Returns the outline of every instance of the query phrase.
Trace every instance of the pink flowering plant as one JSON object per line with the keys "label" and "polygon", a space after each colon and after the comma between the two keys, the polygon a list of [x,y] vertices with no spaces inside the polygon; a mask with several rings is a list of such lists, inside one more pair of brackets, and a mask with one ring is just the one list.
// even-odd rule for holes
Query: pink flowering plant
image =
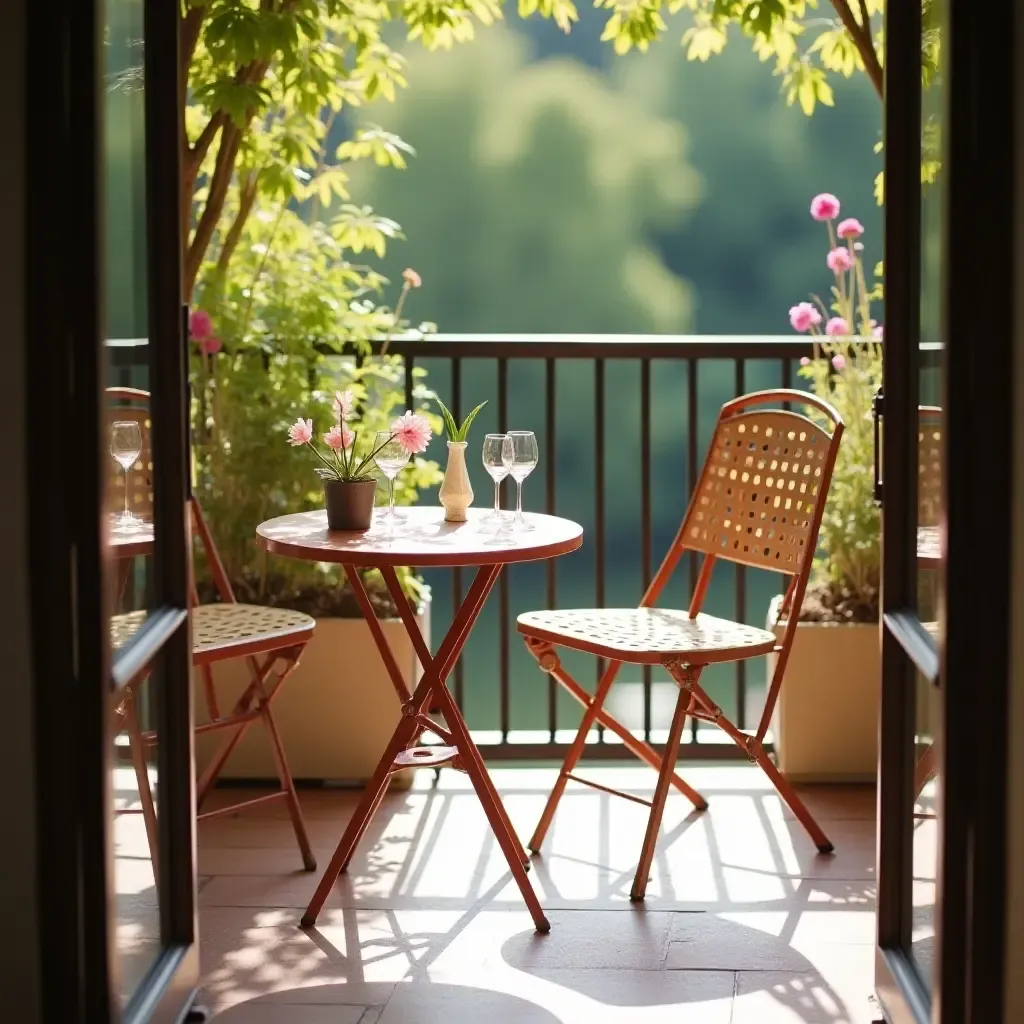
{"label": "pink flowering plant", "polygon": [[[844,420],[845,429],[833,473],[831,488],[819,535],[820,553],[804,607],[804,617],[824,620],[869,622],[877,620],[880,573],[880,516],[873,499],[874,450],[872,400],[882,383],[882,329],[871,316],[871,302],[880,295],[878,286],[869,289],[863,265],[863,226],[855,217],[842,217],[840,200],[825,192],[812,199],[810,215],[826,227],[829,247],[824,262],[832,280],[826,299],[814,294],[788,311],[793,330],[811,335],[814,355],[801,359],[800,375],[809,382],[811,392],[834,406]],[[811,418],[823,422],[824,416],[809,408]]]}
{"label": "pink flowering plant", "polygon": [[396,440],[411,456],[425,452],[432,434],[432,428],[428,418],[408,410],[390,424],[388,439],[381,443],[366,446],[362,455],[357,455],[358,432],[350,425],[356,413],[356,398],[352,390],[336,391],[332,404],[334,419],[332,426],[321,436],[325,450],[321,450],[314,442],[315,432],[312,419],[299,418],[287,430],[288,443],[294,446],[310,448],[322,464],[315,467],[314,471],[324,480],[347,482],[377,481],[373,470],[375,457],[384,446]]}

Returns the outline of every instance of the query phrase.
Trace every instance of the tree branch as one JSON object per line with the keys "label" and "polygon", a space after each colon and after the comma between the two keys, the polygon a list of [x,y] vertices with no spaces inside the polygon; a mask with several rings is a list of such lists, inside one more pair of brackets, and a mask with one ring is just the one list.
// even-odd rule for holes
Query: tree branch
{"label": "tree branch", "polygon": [[[871,31],[870,18],[866,20],[863,25],[858,22],[847,0],[830,0],[844,27],[856,46],[864,63],[866,72],[879,97],[883,97],[884,87],[884,79],[882,67],[875,49]],[[860,0],[862,16],[866,15],[866,4]]]}
{"label": "tree branch", "polygon": [[238,127],[229,123],[222,130],[221,139],[204,209],[186,253],[184,283],[186,296],[190,299],[204,257],[223,209],[227,192],[234,170],[234,166],[243,133]]}
{"label": "tree branch", "polygon": [[179,50],[181,101],[183,106],[187,89],[188,75],[199,38],[206,13],[205,5],[190,6],[185,14],[181,17],[179,28]]}
{"label": "tree branch", "polygon": [[223,273],[226,269],[237,246],[246,222],[252,210],[257,195],[258,173],[249,171],[244,174],[239,184],[239,209],[226,235],[218,257],[217,267],[219,272]]}

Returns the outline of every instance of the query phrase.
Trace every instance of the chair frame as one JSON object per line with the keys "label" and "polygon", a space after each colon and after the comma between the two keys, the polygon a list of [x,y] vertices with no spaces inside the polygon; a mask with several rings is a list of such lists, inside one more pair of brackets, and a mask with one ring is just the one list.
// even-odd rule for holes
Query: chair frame
{"label": "chair frame", "polygon": [[[297,666],[305,646],[313,636],[315,625],[313,621],[284,637],[259,638],[227,644],[210,651],[193,651],[193,663],[203,674],[204,696],[210,721],[194,727],[194,735],[223,730],[231,730],[196,783],[197,821],[282,799],[286,802],[305,870],[314,871],[317,865],[272,707],[282,685]],[[269,736],[281,788],[274,792],[207,811],[200,811],[226,762],[252,724],[261,719]],[[144,751],[158,742],[155,731],[142,732],[137,715],[138,690],[149,672],[144,672],[121,689],[115,709],[115,726],[126,730],[155,871],[158,847],[156,813]],[[189,505],[193,527],[200,540],[220,601],[226,604],[238,603],[198,499],[190,494]],[[226,715],[221,713],[212,675],[213,663],[245,657],[252,680]],[[149,392],[129,388],[109,388],[106,393],[109,398],[141,403],[149,400]],[[201,607],[194,581],[191,585],[190,607]],[[127,567],[117,580],[119,596],[128,577]],[[125,411],[125,406],[114,406],[110,412]]]}
{"label": "chair frame", "polygon": [[[784,677],[817,544],[817,539],[844,424],[841,417],[830,405],[811,394],[786,388],[746,394],[722,405],[712,444],[676,537],[641,600],[639,608],[653,608],[685,552],[694,550],[704,555],[687,613],[691,619],[700,613],[715,564],[719,560],[765,568],[761,561],[715,551],[687,540],[687,527],[692,525],[711,462],[711,456],[723,426],[755,407],[771,404],[812,406],[833,424],[831,435],[824,427],[786,408],[769,410],[820,432],[829,440],[803,553],[792,570],[778,569],[789,577],[780,617],[789,615],[782,639],[774,648],[777,660],[758,727],[752,735],[740,730],[728,719],[698,682],[705,666],[713,661],[742,660],[754,656],[736,651],[737,656],[701,657],[701,652],[666,656],[660,661],[680,688],[664,753],[661,757],[650,745],[637,739],[603,707],[621,666],[630,659],[614,660],[603,654],[607,663],[592,697],[563,667],[556,651],[558,641],[531,633],[530,626],[518,623],[528,649],[540,667],[584,706],[584,715],[528,846],[533,854],[539,853],[569,779],[650,805],[650,815],[631,894],[632,901],[643,901],[670,784],[687,796],[698,810],[706,810],[708,801],[674,772],[687,716],[716,724],[764,771],[822,853],[830,853],[834,847],[788,781],[772,761],[763,746]],[[633,754],[659,772],[651,802],[596,784],[574,774],[590,731],[597,724],[614,733]]]}

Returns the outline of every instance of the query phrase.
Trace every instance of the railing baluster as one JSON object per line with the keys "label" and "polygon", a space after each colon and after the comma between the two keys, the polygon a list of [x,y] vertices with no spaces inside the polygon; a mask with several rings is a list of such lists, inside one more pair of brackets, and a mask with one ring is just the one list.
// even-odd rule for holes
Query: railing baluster
{"label": "railing baluster", "polygon": [[[645,592],[651,580],[651,531],[652,527],[651,484],[651,416],[650,359],[642,359],[641,364],[641,557],[642,592]],[[644,739],[649,743],[651,727],[652,674],[650,665],[645,665],[642,670]]]}
{"label": "railing baluster", "polygon": [[[697,370],[698,364],[696,358],[691,358],[687,360],[688,408],[687,452],[688,472],[687,505],[696,487],[697,477],[698,390]],[[698,572],[697,553],[691,550],[689,557],[690,593],[696,589]],[[698,740],[698,726],[696,718],[691,718],[689,726],[691,742],[695,744]]]}
{"label": "railing baluster", "polygon": [[404,357],[404,379],[405,401],[405,408],[409,410],[415,410],[414,403],[414,355],[408,352]]}
{"label": "railing baluster", "polygon": [[[461,359],[458,355],[451,358],[451,409],[454,419],[461,419]],[[463,657],[461,654],[454,667],[455,699],[461,712],[464,708],[464,680]],[[462,573],[460,567],[455,567],[452,571],[453,595],[453,613],[460,607],[462,599]]]}
{"label": "railing baluster", "polygon": [[[545,358],[545,419],[546,439],[545,452],[546,474],[546,512],[551,515],[556,514],[556,493],[555,489],[556,473],[556,363],[553,357]],[[548,676],[548,711],[550,742],[554,744],[557,730],[557,693],[555,680]],[[546,563],[547,585],[547,607],[553,610],[556,606],[557,594],[556,559],[548,559]]]}
{"label": "railing baluster", "polygon": [[[595,594],[597,608],[604,607],[605,603],[605,409],[605,362],[596,358],[594,362],[595,430]],[[599,657],[596,661],[596,682],[602,676],[606,663]],[[604,742],[604,729],[598,725],[598,742]]]}
{"label": "railing baluster", "polygon": [[[735,663],[735,673],[736,725],[741,730],[746,728],[746,662],[742,660]],[[735,569],[735,620],[742,623],[746,621],[746,567],[738,564]],[[746,392],[745,374],[745,360],[737,359],[735,363],[735,393],[738,397]]]}
{"label": "railing baluster", "polygon": [[[510,723],[509,648],[509,566],[499,576],[499,623],[500,639],[499,648],[500,668],[500,724],[502,743],[507,742]],[[497,362],[498,380],[498,432],[505,433],[508,429],[508,362],[506,358],[499,358]],[[505,481],[502,481],[501,488],[505,490]]]}

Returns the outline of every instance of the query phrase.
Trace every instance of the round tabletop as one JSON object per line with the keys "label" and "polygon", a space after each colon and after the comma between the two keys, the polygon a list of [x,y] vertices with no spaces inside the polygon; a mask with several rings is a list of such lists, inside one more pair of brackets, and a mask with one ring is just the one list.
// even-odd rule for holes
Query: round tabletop
{"label": "round tabletop", "polygon": [[917,560],[920,565],[931,568],[940,568],[942,563],[940,536],[940,530],[938,526],[918,526],[917,531]]}
{"label": "round tabletop", "polygon": [[407,521],[392,526],[375,520],[368,531],[328,531],[325,510],[288,515],[266,521],[257,528],[258,541],[268,552],[311,561],[342,563],[363,567],[408,565],[417,567],[494,565],[543,559],[566,554],[581,547],[583,531],[579,524],[563,518],[533,513],[525,514],[531,530],[494,533],[481,523],[488,510],[470,508],[468,522],[459,523],[445,522],[443,507],[413,506],[400,508]]}
{"label": "round tabletop", "polygon": [[121,525],[116,516],[111,516],[108,540],[112,555],[116,559],[136,557],[151,554],[154,547],[154,534],[152,521],[143,520],[138,527],[128,528]]}

